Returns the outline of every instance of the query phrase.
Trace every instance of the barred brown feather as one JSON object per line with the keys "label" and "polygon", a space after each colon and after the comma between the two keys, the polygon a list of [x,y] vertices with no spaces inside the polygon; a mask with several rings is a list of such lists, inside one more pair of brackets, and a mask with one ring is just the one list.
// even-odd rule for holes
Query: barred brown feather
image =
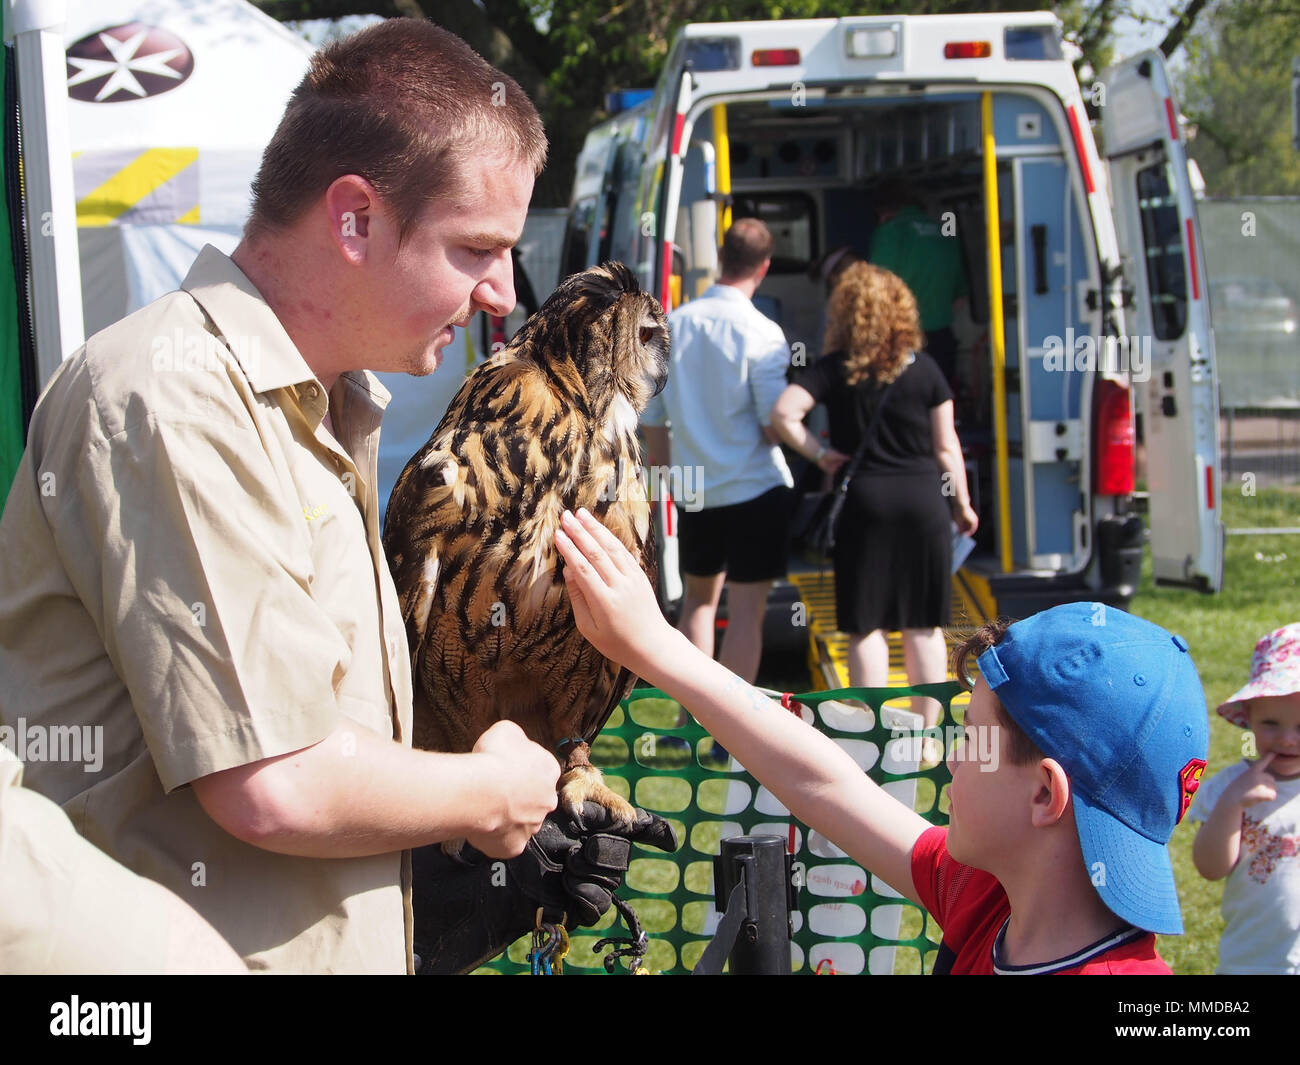
{"label": "barred brown feather", "polygon": [[425,749],[466,752],[497,719],[514,720],[534,740],[551,750],[568,737],[594,738],[635,678],[599,654],[577,631],[553,539],[563,511],[587,507],[635,554],[654,582],[655,558],[650,510],[639,475],[638,416],[666,376],[670,335],[662,309],[622,263],[606,263],[567,278],[503,351],[471,373],[430,440],[403,470],[389,502],[383,538],[408,629],[415,691],[414,744]]}

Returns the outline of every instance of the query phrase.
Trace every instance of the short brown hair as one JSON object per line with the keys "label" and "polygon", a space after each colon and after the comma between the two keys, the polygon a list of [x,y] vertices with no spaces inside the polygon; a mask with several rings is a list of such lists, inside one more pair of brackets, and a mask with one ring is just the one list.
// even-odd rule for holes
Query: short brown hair
{"label": "short brown hair", "polygon": [[[976,630],[964,641],[953,649],[952,669],[959,682],[969,690],[973,689],[975,681],[974,672],[975,664],[971,659],[976,659],[985,651],[1001,642],[1014,619],[1000,615],[996,620],[988,622]],[[1042,759],[1045,755],[1034,742],[1010,716],[995,695],[990,692],[998,725],[1008,733],[1008,755],[1014,765],[1026,765]]]}
{"label": "short brown hair", "polygon": [[548,145],[537,110],[516,82],[490,65],[457,36],[428,21],[395,17],[328,45],[312,57],[310,69],[293,94],[254,179],[250,230],[275,230],[294,223],[336,178],[353,173],[367,179],[394,213],[403,240],[429,204],[444,194],[457,177],[461,161],[472,151],[497,151],[531,166],[536,176],[544,165]]}
{"label": "short brown hair", "polygon": [[922,338],[916,301],[911,291],[900,277],[883,268],[863,261],[851,262],[839,275],[830,297],[823,349],[825,353],[840,351],[846,352],[847,383],[854,386],[867,377],[886,384],[899,376],[907,366],[910,355],[920,347]]}
{"label": "short brown hair", "polygon": [[745,279],[751,277],[765,261],[771,257],[774,242],[768,227],[758,218],[743,218],[736,221],[725,233],[720,254],[721,273],[723,277],[734,279]]}

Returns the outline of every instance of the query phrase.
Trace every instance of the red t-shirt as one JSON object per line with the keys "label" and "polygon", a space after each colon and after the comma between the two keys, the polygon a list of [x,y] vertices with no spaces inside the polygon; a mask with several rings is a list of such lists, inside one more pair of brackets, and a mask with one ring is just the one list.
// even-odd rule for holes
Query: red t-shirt
{"label": "red t-shirt", "polygon": [[1023,967],[1000,963],[1002,940],[1011,910],[1005,891],[993,875],[957,862],[946,850],[947,828],[933,827],[924,832],[915,843],[911,857],[913,881],[921,902],[943,929],[943,939],[935,965],[935,973],[967,974],[1044,975],[1172,974],[1156,950],[1154,934],[1130,926],[1063,959]]}

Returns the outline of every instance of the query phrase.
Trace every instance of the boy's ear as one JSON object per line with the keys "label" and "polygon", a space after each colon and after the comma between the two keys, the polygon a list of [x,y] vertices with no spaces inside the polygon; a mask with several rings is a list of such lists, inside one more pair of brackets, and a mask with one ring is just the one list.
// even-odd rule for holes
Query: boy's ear
{"label": "boy's ear", "polygon": [[1059,822],[1069,808],[1071,795],[1069,778],[1056,759],[1042,758],[1037,768],[1034,793],[1031,810],[1031,824],[1035,827],[1048,827]]}

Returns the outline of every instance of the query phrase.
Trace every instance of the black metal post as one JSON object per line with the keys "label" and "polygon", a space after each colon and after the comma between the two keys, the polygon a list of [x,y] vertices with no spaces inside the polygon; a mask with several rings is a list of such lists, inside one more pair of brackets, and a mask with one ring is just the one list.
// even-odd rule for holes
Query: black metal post
{"label": "black metal post", "polygon": [[722,840],[720,857],[715,859],[715,906],[722,912],[732,891],[744,878],[743,897],[746,915],[729,956],[729,970],[732,975],[787,974],[791,972],[790,886],[785,841],[777,836],[743,836]]}

